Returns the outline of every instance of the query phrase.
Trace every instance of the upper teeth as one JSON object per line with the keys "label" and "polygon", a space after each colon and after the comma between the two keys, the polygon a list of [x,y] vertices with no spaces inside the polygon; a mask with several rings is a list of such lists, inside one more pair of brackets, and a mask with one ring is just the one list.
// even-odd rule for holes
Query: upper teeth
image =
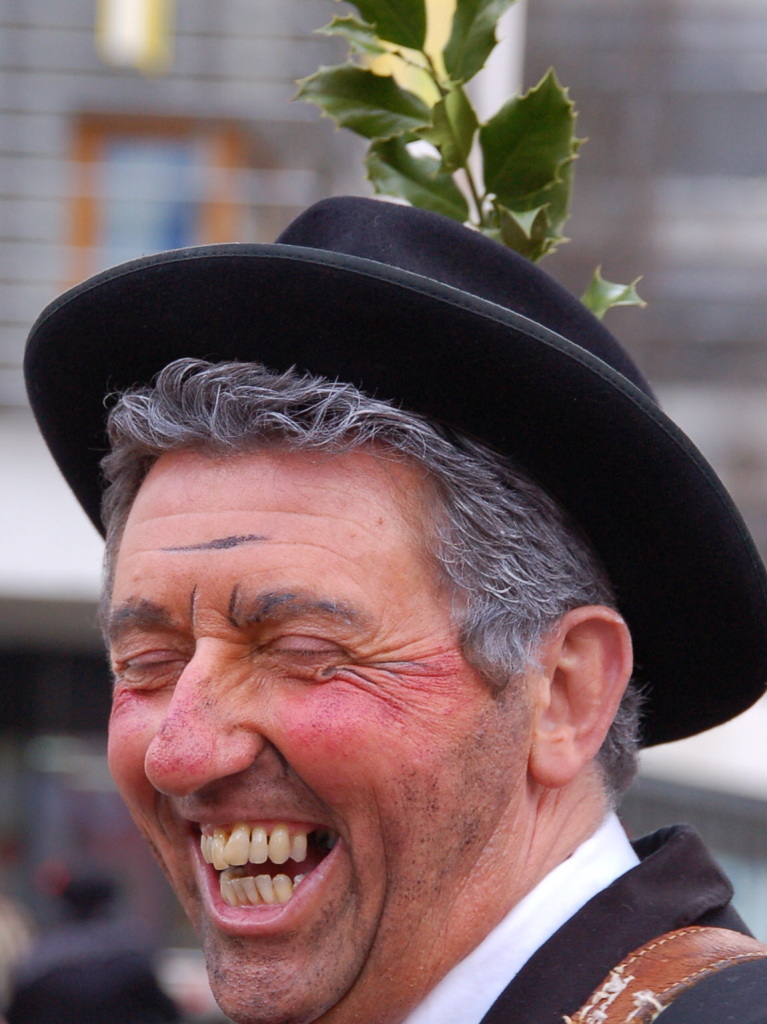
{"label": "upper teeth", "polygon": [[307,854],[307,831],[295,831],[291,832],[287,825],[278,825],[272,828],[269,835],[263,826],[252,827],[242,823],[234,826],[230,832],[222,828],[215,828],[212,835],[202,834],[200,839],[203,858],[217,870],[222,871],[231,866],[241,866],[247,863],[261,864],[269,860],[275,864],[283,864],[290,858],[296,861],[303,861]]}

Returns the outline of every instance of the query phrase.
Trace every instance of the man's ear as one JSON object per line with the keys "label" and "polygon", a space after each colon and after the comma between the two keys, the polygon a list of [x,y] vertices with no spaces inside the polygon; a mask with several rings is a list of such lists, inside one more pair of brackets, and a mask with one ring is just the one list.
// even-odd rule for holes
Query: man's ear
{"label": "man's ear", "polygon": [[612,722],[632,672],[632,649],[629,631],[621,615],[606,606],[581,606],[565,614],[557,626],[543,641],[538,658],[540,669],[531,674],[534,717],[529,769],[531,779],[545,787],[558,788],[567,784],[594,758]]}

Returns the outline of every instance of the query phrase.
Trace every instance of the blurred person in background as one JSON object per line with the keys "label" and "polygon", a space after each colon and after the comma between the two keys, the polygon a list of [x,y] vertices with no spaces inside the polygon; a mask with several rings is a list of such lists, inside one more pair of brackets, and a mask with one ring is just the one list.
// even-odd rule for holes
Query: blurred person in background
{"label": "blurred person in background", "polygon": [[19,963],[27,953],[33,940],[34,929],[27,913],[6,896],[0,895],[0,1023],[5,1019],[2,1015],[7,1008],[11,993],[14,973]]}
{"label": "blurred person in background", "polygon": [[7,1018],[8,1024],[169,1024],[181,1020],[176,1007],[159,985],[155,975],[149,945],[136,929],[113,915],[117,892],[116,884],[103,874],[89,874],[67,880],[60,894],[61,923],[43,933],[17,967]]}

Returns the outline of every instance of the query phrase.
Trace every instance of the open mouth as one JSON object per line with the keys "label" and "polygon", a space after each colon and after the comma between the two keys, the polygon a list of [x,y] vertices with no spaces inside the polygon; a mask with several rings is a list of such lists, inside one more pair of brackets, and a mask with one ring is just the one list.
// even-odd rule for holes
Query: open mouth
{"label": "open mouth", "polygon": [[238,823],[230,829],[216,828],[209,832],[203,831],[200,837],[201,850],[204,860],[218,872],[221,898],[232,907],[252,907],[268,904],[285,904],[291,899],[296,888],[318,865],[335,845],[336,836],[326,829],[302,830],[282,824],[271,827]]}

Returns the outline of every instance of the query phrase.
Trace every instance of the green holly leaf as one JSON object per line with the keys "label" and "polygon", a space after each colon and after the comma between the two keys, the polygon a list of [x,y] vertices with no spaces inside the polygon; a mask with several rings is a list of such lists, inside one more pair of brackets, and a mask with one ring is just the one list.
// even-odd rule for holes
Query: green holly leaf
{"label": "green holly leaf", "polygon": [[[486,190],[496,195],[500,203],[508,209],[522,209],[543,205],[540,201],[542,190],[565,184],[564,170],[572,160],[580,143],[574,136],[575,115],[574,105],[558,82],[554,71],[550,70],[537,86],[521,97],[513,97],[480,130],[480,143],[482,148]],[[560,207],[567,204],[560,195],[558,202]]]}
{"label": "green holly leaf", "polygon": [[416,50],[422,50],[425,42],[427,22],[425,0],[351,0],[357,8],[366,22],[374,26],[378,37],[389,42]]}
{"label": "green holly leaf", "polygon": [[440,160],[422,155],[416,156],[411,153],[404,138],[393,138],[375,142],[371,146],[365,161],[369,179],[378,193],[402,197],[415,206],[431,210],[464,223],[469,217],[468,203],[449,172],[440,171]]}
{"label": "green holly leaf", "polygon": [[[562,229],[569,216],[569,205],[572,183],[572,160],[559,169],[559,179],[527,197],[522,209],[511,211],[498,202],[497,198],[493,199],[493,205],[512,215],[524,230],[531,229],[540,210],[544,210],[546,217],[546,242],[540,249],[536,247],[529,252],[509,241],[507,244],[535,260],[554,251],[558,245],[569,240],[562,233]],[[514,228],[509,226],[507,231],[509,238],[514,236]],[[542,222],[538,220],[539,230]]]}
{"label": "green holly leaf", "polygon": [[646,302],[642,300],[637,291],[636,286],[641,278],[636,279],[628,285],[619,284],[607,281],[601,276],[601,267],[597,267],[593,277],[585,293],[581,296],[581,300],[599,319],[603,318],[608,309],[617,306],[646,306]]}
{"label": "green holly leaf", "polygon": [[432,109],[432,123],[428,128],[419,130],[418,134],[437,148],[442,156],[443,169],[452,172],[465,166],[471,150],[478,126],[477,116],[463,89],[456,84]]}
{"label": "green holly leaf", "polygon": [[512,211],[495,202],[493,206],[496,215],[492,220],[496,226],[489,233],[508,247],[513,249],[532,261],[537,261],[549,252],[563,239],[553,230],[547,205],[528,211]]}
{"label": "green holly leaf", "polygon": [[327,36],[339,36],[346,39],[352,53],[362,53],[377,56],[387,52],[386,48],[378,39],[375,27],[352,16],[334,17],[330,23],[317,31]]}
{"label": "green holly leaf", "polygon": [[[516,0],[456,0],[449,40],[441,53],[426,54],[427,0],[348,0],[360,15],[336,17],[320,32],[345,39],[351,52],[346,64],[321,70],[299,81],[296,97],[314,103],[338,124],[372,141],[366,159],[367,174],[376,192],[391,195],[470,225],[535,261],[568,240],[561,234],[569,214],[574,164],[581,141],[575,135],[575,108],[552,69],[525,96],[512,96],[488,122],[482,126],[462,86],[482,69],[496,44],[496,24]],[[614,305],[644,305],[633,284],[619,285],[604,280],[598,268],[582,300],[600,318]],[[375,57],[392,54],[399,75],[378,75],[354,59],[359,54]],[[421,73],[412,91],[398,84],[401,65]],[[417,153],[411,143],[420,138],[435,148],[439,156]],[[478,140],[483,162],[482,175],[469,159]],[[454,178],[459,171],[465,194]]]}
{"label": "green holly leaf", "polygon": [[418,96],[400,87],[391,76],[381,76],[350,63],[324,68],[298,82],[299,90],[295,96],[316,104],[339,125],[370,139],[384,139],[409,133],[430,123],[430,110]]}
{"label": "green holly leaf", "polygon": [[[548,214],[551,224],[552,232],[559,233],[569,217],[572,188],[572,180],[575,155],[561,164],[557,172],[557,178],[550,184],[529,198],[529,205],[534,208],[545,205],[548,210]],[[580,140],[574,140],[575,150],[580,146]]]}
{"label": "green holly leaf", "polygon": [[466,82],[480,71],[497,42],[495,27],[500,18],[516,0],[457,0],[450,38],[443,54],[446,71],[453,80]]}

